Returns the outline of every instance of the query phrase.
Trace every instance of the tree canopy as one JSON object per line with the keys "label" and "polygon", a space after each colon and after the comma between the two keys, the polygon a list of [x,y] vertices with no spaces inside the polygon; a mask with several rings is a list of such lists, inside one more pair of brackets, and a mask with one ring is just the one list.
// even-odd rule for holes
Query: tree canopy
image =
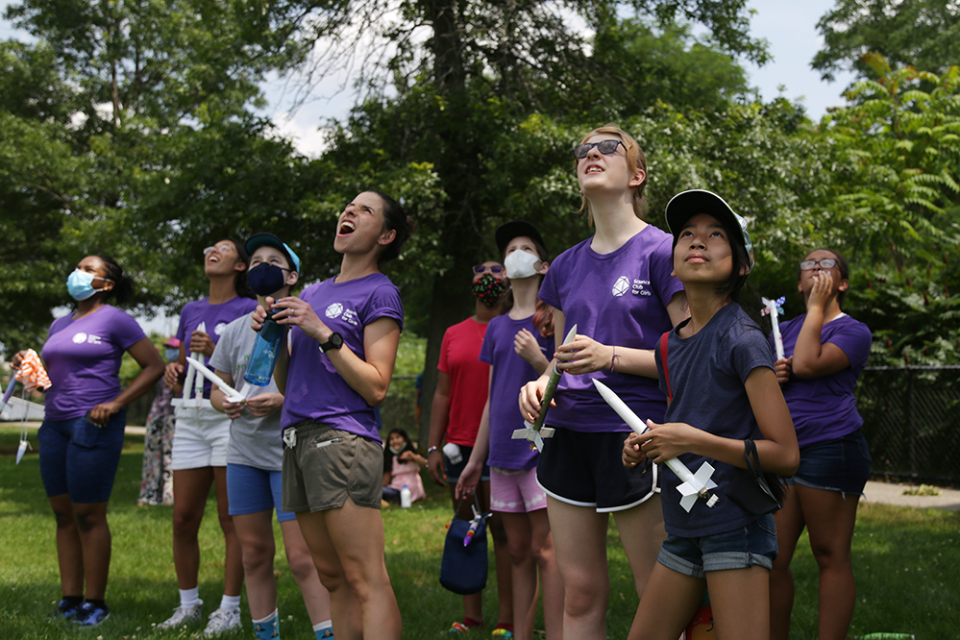
{"label": "tree canopy", "polygon": [[893,68],[909,66],[935,73],[945,72],[949,66],[960,62],[960,5],[950,0],[837,0],[834,8],[821,17],[817,25],[825,44],[812,60],[812,67],[821,72],[824,79],[832,80],[836,71],[849,68],[862,77],[877,79],[876,73],[864,56],[871,53],[883,56]]}

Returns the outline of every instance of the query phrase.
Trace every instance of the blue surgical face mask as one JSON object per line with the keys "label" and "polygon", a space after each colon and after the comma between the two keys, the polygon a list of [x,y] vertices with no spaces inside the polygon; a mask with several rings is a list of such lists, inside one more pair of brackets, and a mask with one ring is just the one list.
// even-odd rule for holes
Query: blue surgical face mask
{"label": "blue surgical face mask", "polygon": [[179,348],[165,348],[165,355],[168,362],[174,362],[178,360],[179,354]]}
{"label": "blue surgical face mask", "polygon": [[274,294],[285,286],[285,278],[284,269],[276,265],[265,262],[263,262],[248,271],[247,281],[252,291],[261,296],[268,296]]}
{"label": "blue surgical face mask", "polygon": [[92,285],[96,275],[77,269],[68,276],[67,281],[67,286],[68,292],[76,301],[82,301],[91,297],[96,293],[105,289],[95,289]]}

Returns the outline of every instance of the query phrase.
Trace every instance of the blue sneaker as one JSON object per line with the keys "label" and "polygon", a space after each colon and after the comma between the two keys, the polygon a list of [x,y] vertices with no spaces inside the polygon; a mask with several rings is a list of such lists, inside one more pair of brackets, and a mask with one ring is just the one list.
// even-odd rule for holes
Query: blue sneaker
{"label": "blue sneaker", "polygon": [[85,601],[77,610],[74,623],[82,627],[90,627],[97,626],[109,617],[109,608],[106,606],[101,607]]}
{"label": "blue sneaker", "polygon": [[57,613],[49,620],[54,621],[68,621],[74,619],[80,606],[83,603],[74,604],[63,598],[58,604]]}

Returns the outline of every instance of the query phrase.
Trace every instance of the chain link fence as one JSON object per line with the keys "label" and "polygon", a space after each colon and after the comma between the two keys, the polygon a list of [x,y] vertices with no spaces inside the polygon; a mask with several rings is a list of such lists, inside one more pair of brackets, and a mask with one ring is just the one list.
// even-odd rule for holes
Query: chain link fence
{"label": "chain link fence", "polygon": [[927,367],[913,366],[909,367],[867,367],[861,376],[857,390],[858,410],[864,419],[863,432],[869,444],[872,457],[872,475],[880,477],[941,484],[960,485],[960,366]]}

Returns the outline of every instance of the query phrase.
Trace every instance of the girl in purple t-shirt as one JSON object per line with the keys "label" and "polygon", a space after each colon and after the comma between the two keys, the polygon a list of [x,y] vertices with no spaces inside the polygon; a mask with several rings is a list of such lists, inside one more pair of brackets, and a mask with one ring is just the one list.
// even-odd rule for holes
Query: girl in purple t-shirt
{"label": "girl in purple t-shirt", "polygon": [[780,552],[771,572],[771,639],[785,640],[789,633],[794,590],[790,563],[801,533],[808,528],[811,548],[819,566],[819,638],[846,638],[855,603],[855,585],[852,567],[851,546],[859,499],[869,475],[871,458],[861,427],[863,421],[856,409],[854,393],[857,380],[869,357],[872,337],[867,326],[842,313],[840,305],[849,286],[847,261],[835,250],[817,248],[800,262],[798,287],[806,302],[807,314],[780,325],[786,358],[777,362],[777,373],[793,418],[800,446],[801,462],[781,510],[775,514]]}
{"label": "girl in purple t-shirt", "polygon": [[[554,310],[557,366],[565,372],[555,396],[556,408],[549,411],[545,422],[557,432],[545,442],[538,464],[537,479],[548,495],[548,508],[559,567],[565,587],[564,635],[583,639],[605,637],[609,579],[606,568],[607,522],[612,512],[633,574],[638,596],[642,593],[664,534],[660,499],[656,491],[656,475],[622,467],[619,454],[630,428],[605,404],[591,381],[596,377],[616,391],[636,412],[662,419],[666,403],[657,386],[653,350],[657,338],[685,317],[682,284],[671,275],[671,237],[641,219],[647,205],[643,193],[647,179],[645,155],[634,139],[617,126],[607,126],[591,131],[574,151],[578,180],[596,235],[557,256],[543,282],[538,296]],[[549,371],[522,389],[520,403],[524,418],[533,423],[540,410],[540,400],[549,376]],[[570,345],[560,345],[568,329],[578,326],[576,338]]]}
{"label": "girl in purple t-shirt", "polygon": [[706,461],[714,468],[714,505],[698,498],[687,508],[681,506],[680,479],[672,470],[664,470],[662,500],[667,536],[639,605],[631,640],[675,640],[687,625],[709,586],[714,621],[721,637],[759,640],[769,637],[769,571],[777,552],[773,518],[769,513],[761,515],[740,505],[731,494],[738,469],[746,468],[747,439],[753,440],[762,470],[787,476],[795,471],[800,456],[789,412],[777,383],[770,346],[759,327],[736,302],[754,265],[746,223],[718,195],[700,189],[680,193],[667,204],[665,218],[674,235],[673,271],[685,286],[691,317],[669,332],[657,352],[661,384],[670,404],[662,425],[647,419],[648,430],[643,435],[631,434],[623,448],[623,465],[636,468],[647,459],[659,464],[674,458],[696,473]]}
{"label": "girl in purple t-shirt", "polygon": [[[215,485],[219,520],[225,541],[224,572],[224,592],[219,607],[212,612],[205,630],[210,635],[240,627],[240,598],[243,582],[242,551],[228,508],[226,473],[226,454],[231,420],[209,405],[210,381],[204,381],[204,392],[199,407],[178,406],[171,455],[174,480],[173,535],[173,551],[180,601],[172,616],[158,625],[158,629],[170,629],[201,622],[203,602],[199,596],[200,549],[198,535],[211,485]],[[242,244],[229,239],[223,239],[204,250],[204,272],[209,281],[209,295],[201,300],[188,303],[181,311],[177,337],[181,341],[178,360],[167,365],[164,378],[176,398],[188,395],[191,390],[183,390],[186,355],[202,353],[205,364],[209,363],[221,333],[228,323],[256,308],[246,284],[247,254]]]}
{"label": "girl in purple t-shirt", "polygon": [[[274,374],[277,385],[285,398],[281,423],[284,433],[282,509],[295,512],[321,580],[329,592],[335,633],[338,637],[400,640],[402,631],[401,617],[385,565],[383,524],[380,511],[383,455],[373,408],[385,398],[393,371],[404,314],[397,289],[380,270],[381,264],[398,256],[401,247],[410,234],[410,224],[400,204],[382,192],[367,191],[357,195],[339,216],[333,248],[343,256],[338,276],[307,288],[300,297],[266,298],[278,324],[291,326],[291,352],[281,350]],[[259,329],[267,313],[260,306],[254,314],[254,329]]]}
{"label": "girl in purple t-shirt", "polygon": [[502,517],[512,564],[513,628],[515,640],[530,640],[533,636],[537,589],[537,571],[539,567],[544,601],[544,622],[548,640],[560,639],[562,633],[564,589],[557,564],[547,512],[546,494],[536,481],[537,451],[525,440],[512,439],[513,431],[525,427],[515,401],[522,386],[544,372],[549,364],[547,354],[552,352],[552,322],[545,316],[546,306],[536,300],[540,282],[548,268],[546,248],[539,231],[527,222],[518,220],[501,225],[496,232],[497,243],[503,257],[510,285],[509,309],[490,321],[479,359],[491,365],[488,397],[482,415],[475,446],[457,484],[457,497],[475,489],[486,461],[490,466],[490,506]]}
{"label": "girl in purple t-shirt", "polygon": [[[56,538],[62,593],[57,617],[75,621],[82,626],[98,626],[110,613],[104,599],[109,569],[111,538],[106,516],[107,507],[120,457],[126,421],[124,407],[148,391],[163,373],[163,363],[157,351],[132,316],[106,303],[111,298],[124,305],[133,296],[133,284],[113,258],[93,254],[82,259],[67,281],[68,292],[78,303],[74,312],[53,322],[41,353],[52,384],[46,395],[45,419],[39,431],[41,477],[58,525]],[[124,351],[130,353],[142,370],[126,390],[121,390],[119,371]],[[12,366],[18,369],[23,357],[23,351],[13,357]]]}

